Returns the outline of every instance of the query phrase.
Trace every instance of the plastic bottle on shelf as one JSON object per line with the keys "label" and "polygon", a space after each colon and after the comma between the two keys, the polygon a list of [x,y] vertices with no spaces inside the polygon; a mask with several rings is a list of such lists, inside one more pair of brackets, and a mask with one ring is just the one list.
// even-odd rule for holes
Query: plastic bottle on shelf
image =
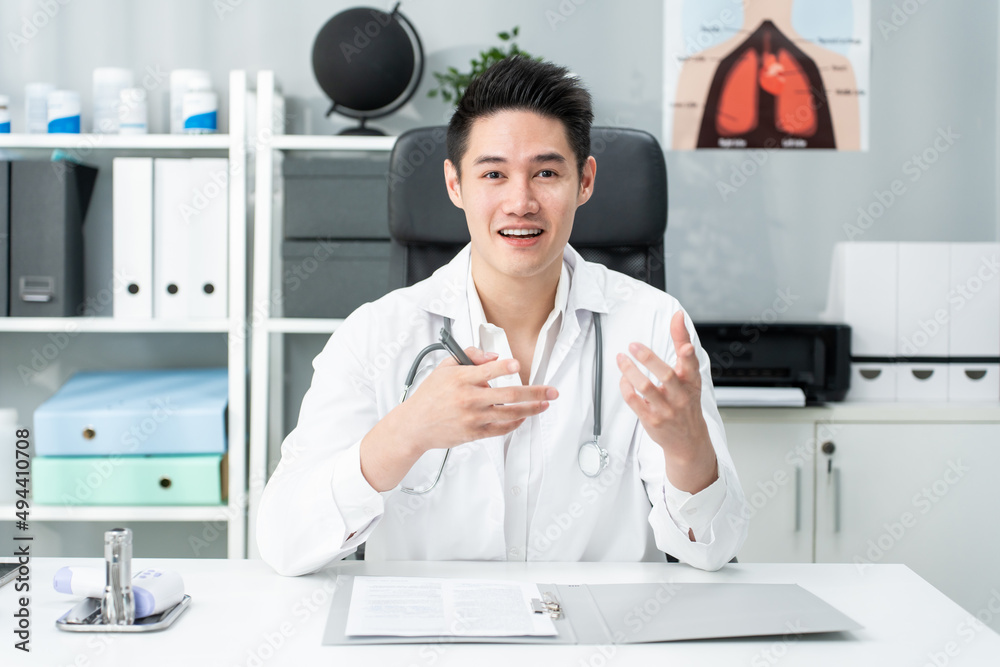
{"label": "plastic bottle on shelf", "polygon": [[55,86],[49,83],[39,82],[26,84],[25,91],[25,115],[26,132],[31,133],[48,133],[48,95],[55,90]]}
{"label": "plastic bottle on shelf", "polygon": [[48,133],[80,133],[80,96],[77,91],[67,90],[55,90],[49,93],[47,101]]}
{"label": "plastic bottle on shelf", "polygon": [[148,133],[148,115],[146,91],[141,88],[125,88],[120,93],[120,113],[119,133],[123,135],[136,135]]}
{"label": "plastic bottle on shelf", "polygon": [[102,67],[94,69],[93,76],[93,132],[101,134],[117,134],[119,131],[121,91],[133,87],[133,73],[130,69],[115,67]]}
{"label": "plastic bottle on shelf", "polygon": [[0,95],[0,133],[5,133],[9,134],[11,132],[10,119],[10,111],[9,107],[10,101],[9,97],[5,95]]}
{"label": "plastic bottle on shelf", "polygon": [[185,93],[191,90],[212,90],[211,74],[205,70],[183,69],[170,71],[170,134],[185,134],[183,107]]}

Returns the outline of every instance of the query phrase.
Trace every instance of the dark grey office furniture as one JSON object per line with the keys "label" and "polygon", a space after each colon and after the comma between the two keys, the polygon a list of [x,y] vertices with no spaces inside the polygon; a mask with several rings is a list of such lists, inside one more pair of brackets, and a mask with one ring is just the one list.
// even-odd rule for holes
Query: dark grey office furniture
{"label": "dark grey office furniture", "polygon": [[[591,153],[597,161],[597,175],[593,197],[577,210],[570,243],[586,260],[597,262],[665,290],[665,271],[663,242],[667,221],[667,173],[662,149],[653,136],[640,130],[594,126],[591,138]],[[470,240],[464,212],[453,205],[445,189],[442,165],[446,157],[445,127],[429,127],[408,131],[399,137],[391,154],[389,166],[389,230],[392,240],[392,287],[401,287],[420,281],[451,259]]]}
{"label": "dark grey office furniture", "polygon": [[11,316],[26,317],[61,317],[78,315],[83,301],[84,266],[83,241],[83,224],[97,175],[97,168],[63,161],[25,161],[10,162],[10,252],[9,307]]}

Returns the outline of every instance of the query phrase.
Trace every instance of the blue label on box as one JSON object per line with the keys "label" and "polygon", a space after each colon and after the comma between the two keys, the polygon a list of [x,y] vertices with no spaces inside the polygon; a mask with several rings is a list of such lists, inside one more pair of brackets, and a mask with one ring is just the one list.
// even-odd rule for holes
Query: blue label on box
{"label": "blue label on box", "polygon": [[215,130],[217,127],[217,112],[212,112],[192,115],[184,120],[184,129],[206,129]]}
{"label": "blue label on box", "polygon": [[7,122],[0,123],[0,133],[10,133],[11,131],[11,125],[9,121]]}
{"label": "blue label on box", "polygon": [[80,134],[80,115],[61,118],[57,118],[48,122],[48,133],[71,133]]}

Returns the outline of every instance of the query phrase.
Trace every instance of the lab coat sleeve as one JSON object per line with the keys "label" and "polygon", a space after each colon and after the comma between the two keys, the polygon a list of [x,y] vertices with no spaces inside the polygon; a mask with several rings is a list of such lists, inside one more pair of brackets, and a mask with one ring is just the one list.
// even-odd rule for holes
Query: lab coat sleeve
{"label": "lab coat sleeve", "polygon": [[[649,517],[657,547],[681,561],[700,569],[715,571],[735,557],[747,536],[748,516],[744,495],[726,443],[724,427],[716,404],[708,355],[701,346],[689,317],[685,312],[685,321],[699,360],[702,383],[702,409],[718,463],[718,479],[700,492],[692,494],[676,489],[667,479],[663,449],[650,438],[639,423],[637,430],[640,471],[652,506]],[[671,341],[663,358],[673,367],[676,363],[676,355]],[[693,529],[696,542],[689,541],[688,529]]]}
{"label": "lab coat sleeve", "polygon": [[383,497],[365,479],[360,470],[360,442],[378,420],[374,389],[367,379],[361,359],[368,358],[365,347],[368,338],[370,305],[366,305],[347,318],[313,362],[314,372],[312,383],[303,399],[297,425],[282,443],[280,462],[263,491],[257,518],[257,543],[262,558],[281,575],[294,576],[309,573],[350,554],[364,541],[380,520],[384,509]]}

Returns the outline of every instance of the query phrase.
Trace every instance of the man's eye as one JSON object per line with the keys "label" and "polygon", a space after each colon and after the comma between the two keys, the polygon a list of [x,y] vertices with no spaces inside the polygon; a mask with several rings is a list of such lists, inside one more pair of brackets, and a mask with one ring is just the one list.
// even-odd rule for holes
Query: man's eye
{"label": "man's eye", "polygon": [[501,177],[501,173],[496,171],[492,171],[485,174],[485,178],[490,179],[497,179]]}
{"label": "man's eye", "polygon": [[538,174],[541,176],[545,178],[550,178],[555,176],[556,175],[554,171],[550,170],[543,170]]}

